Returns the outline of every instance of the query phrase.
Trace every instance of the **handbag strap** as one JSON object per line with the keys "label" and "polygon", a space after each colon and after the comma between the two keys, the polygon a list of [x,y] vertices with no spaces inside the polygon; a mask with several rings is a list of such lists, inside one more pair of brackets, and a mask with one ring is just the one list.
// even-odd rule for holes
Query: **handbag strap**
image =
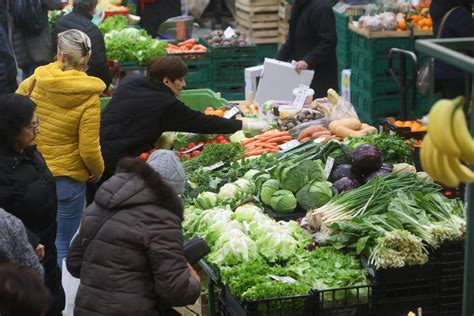
{"label": "handbag strap", "polygon": [[458,8],[460,8],[460,5],[449,10],[443,17],[440,23],[440,24],[436,37],[438,40],[441,37],[443,29],[444,29],[445,24],[447,20],[447,19],[452,12]]}
{"label": "handbag strap", "polygon": [[27,95],[29,97],[31,97],[31,95],[33,91],[36,84],[36,78],[34,78],[30,87],[29,91]]}
{"label": "handbag strap", "polygon": [[97,226],[89,237],[89,238],[86,239],[82,245],[81,243],[81,248],[82,254],[84,254],[91,241],[95,238],[97,234],[103,226],[111,217],[117,213],[117,211],[113,211],[105,217],[100,224],[100,225]]}

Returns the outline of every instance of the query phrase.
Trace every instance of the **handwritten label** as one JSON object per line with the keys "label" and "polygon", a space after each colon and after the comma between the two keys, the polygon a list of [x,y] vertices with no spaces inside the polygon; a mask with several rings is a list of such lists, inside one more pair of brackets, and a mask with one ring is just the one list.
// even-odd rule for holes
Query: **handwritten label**
{"label": "handwritten label", "polygon": [[182,152],[184,154],[190,153],[204,146],[204,144],[200,144],[196,145],[196,146]]}
{"label": "handwritten label", "polygon": [[331,172],[334,165],[334,163],[335,159],[332,157],[328,157],[326,163],[324,170],[324,172],[326,179],[328,178]]}
{"label": "handwritten label", "polygon": [[293,105],[299,112],[303,106],[305,102],[307,92],[309,88],[308,86],[301,84],[300,84],[297,95],[293,103]]}
{"label": "handwritten label", "polygon": [[209,171],[211,171],[217,169],[223,166],[224,164],[225,163],[221,161],[219,162],[214,164],[207,167],[202,168]]}
{"label": "handwritten label", "polygon": [[297,282],[296,280],[291,277],[287,276],[283,276],[283,277],[270,274],[268,274],[267,277],[271,278],[277,281],[279,281],[283,283],[293,283]]}
{"label": "handwritten label", "polygon": [[294,140],[290,141],[281,145],[278,146],[283,150],[287,150],[297,146],[300,144],[298,140]]}
{"label": "handwritten label", "polygon": [[224,118],[229,119],[231,118],[240,112],[240,110],[236,107],[235,106],[233,107],[228,111],[226,113],[224,116]]}
{"label": "handwritten label", "polygon": [[229,26],[224,32],[224,37],[227,39],[233,37],[235,34],[235,32],[233,28]]}

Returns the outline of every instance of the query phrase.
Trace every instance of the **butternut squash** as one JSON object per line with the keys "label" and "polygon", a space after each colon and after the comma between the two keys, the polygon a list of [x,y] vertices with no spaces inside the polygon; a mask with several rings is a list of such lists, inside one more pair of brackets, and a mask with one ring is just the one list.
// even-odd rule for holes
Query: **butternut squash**
{"label": "butternut squash", "polygon": [[345,127],[354,131],[356,131],[360,130],[362,124],[361,123],[358,119],[353,118],[349,118],[347,119],[335,120],[329,124],[329,129],[333,134],[337,134],[336,133],[337,128],[341,126]]}

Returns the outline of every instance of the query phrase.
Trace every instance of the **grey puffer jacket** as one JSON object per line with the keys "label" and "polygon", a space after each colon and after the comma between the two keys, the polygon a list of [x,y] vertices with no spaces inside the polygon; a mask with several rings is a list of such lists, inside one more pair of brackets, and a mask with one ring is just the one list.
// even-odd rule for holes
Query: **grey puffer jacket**
{"label": "grey puffer jacket", "polygon": [[[76,299],[75,315],[164,315],[163,311],[169,306],[181,306],[194,303],[200,294],[200,286],[198,281],[189,275],[183,251],[183,241],[181,227],[184,206],[174,192],[147,163],[131,158],[126,158],[120,162],[116,174],[101,186],[95,197],[95,202],[87,208],[78,234],[73,241],[67,261],[67,267],[70,273],[81,280]],[[110,213],[115,212],[103,225],[84,251],[80,248]]]}

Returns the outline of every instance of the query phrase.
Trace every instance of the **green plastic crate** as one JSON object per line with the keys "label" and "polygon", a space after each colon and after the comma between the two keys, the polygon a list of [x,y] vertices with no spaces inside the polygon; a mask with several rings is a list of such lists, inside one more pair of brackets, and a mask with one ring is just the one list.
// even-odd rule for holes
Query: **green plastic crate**
{"label": "green plastic crate", "polygon": [[186,83],[198,83],[205,82],[211,79],[211,54],[208,52],[192,52],[188,53],[174,54],[171,55],[180,57],[184,60],[188,67],[188,71],[186,75]]}
{"label": "green plastic crate", "polygon": [[264,59],[267,58],[274,58],[276,55],[278,51],[278,44],[258,44],[257,47],[257,60],[259,63],[263,63]]}
{"label": "green plastic crate", "polygon": [[365,93],[371,97],[398,95],[400,94],[400,90],[398,85],[395,81],[391,76],[382,76],[378,77],[371,76],[366,73],[357,71],[351,74],[351,88],[362,91],[367,92]]}
{"label": "green plastic crate", "polygon": [[377,97],[373,98],[369,96],[362,91],[357,89],[351,86],[351,102],[353,105],[361,120],[366,123],[375,125],[379,122],[380,118],[390,116],[398,116],[400,112],[401,104],[399,95]]}
{"label": "green plastic crate", "polygon": [[[336,11],[334,11],[335,17],[337,37],[337,44],[336,51],[339,65],[340,65],[339,69],[346,69],[351,67],[351,56],[352,40],[352,36],[353,32],[350,31],[348,27],[350,17],[346,15]],[[358,20],[359,16],[352,16],[352,20]]]}
{"label": "green plastic crate", "polygon": [[200,43],[208,48],[211,53],[213,59],[231,59],[235,58],[239,60],[243,59],[256,58],[257,56],[257,45],[239,46],[229,46],[225,47],[223,46],[219,47],[215,47],[208,44],[205,40],[200,40]]}
{"label": "green plastic crate", "polygon": [[103,111],[110,101],[111,99],[111,97],[101,97],[100,100],[100,106],[102,111]]}
{"label": "green plastic crate", "polygon": [[255,57],[254,59],[242,61],[236,60],[213,60],[212,69],[212,77],[214,84],[224,84],[239,85],[245,83],[245,68],[256,66],[258,63]]}
{"label": "green plastic crate", "polygon": [[[384,55],[378,57],[373,59],[366,56],[359,51],[359,50],[354,49],[351,55],[351,68],[354,69],[354,72],[363,72],[372,77],[384,76],[389,77],[390,75],[389,69],[388,54]],[[399,72],[400,66],[400,57],[398,54],[393,56],[392,61],[392,67],[396,74],[400,73]],[[406,69],[408,78],[412,78],[413,74],[413,62],[409,59],[407,59],[407,65]]]}
{"label": "green plastic crate", "polygon": [[221,93],[222,97],[228,100],[232,101],[236,101],[245,100],[245,89],[244,84],[237,85],[219,84],[215,84],[214,86],[214,90]]}
{"label": "green plastic crate", "polygon": [[209,89],[196,89],[192,90],[183,90],[178,97],[179,100],[189,107],[195,110],[203,112],[206,108],[210,106],[216,108],[222,107],[229,103],[226,99],[220,97],[213,91]]}
{"label": "green plastic crate", "polygon": [[407,50],[414,51],[414,39],[410,37],[398,38],[380,38],[370,39],[353,32],[352,31],[351,43],[352,47],[357,50],[357,53],[364,55],[365,58],[374,59],[380,57],[387,56],[390,49],[393,48],[398,48]]}

